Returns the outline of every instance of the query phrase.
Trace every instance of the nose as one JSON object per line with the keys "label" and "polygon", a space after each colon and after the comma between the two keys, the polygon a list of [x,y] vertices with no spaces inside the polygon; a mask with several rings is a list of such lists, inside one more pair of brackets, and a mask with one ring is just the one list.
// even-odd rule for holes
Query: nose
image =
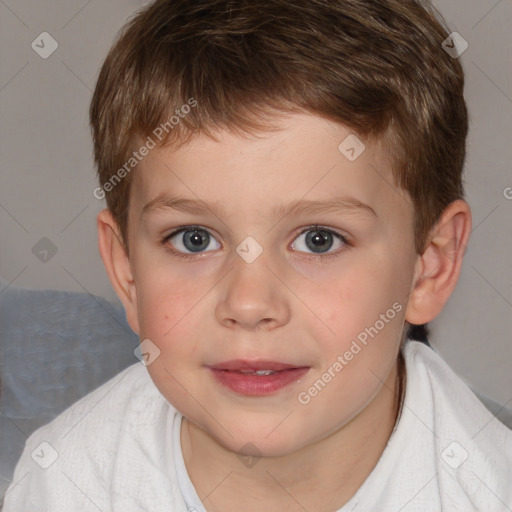
{"label": "nose", "polygon": [[267,263],[263,255],[250,264],[234,253],[232,269],[223,281],[222,287],[216,309],[216,318],[221,325],[231,328],[242,328],[251,330],[260,329],[271,330],[287,323],[290,317],[290,308],[286,293],[287,289],[279,279],[275,276],[276,270],[268,268]]}

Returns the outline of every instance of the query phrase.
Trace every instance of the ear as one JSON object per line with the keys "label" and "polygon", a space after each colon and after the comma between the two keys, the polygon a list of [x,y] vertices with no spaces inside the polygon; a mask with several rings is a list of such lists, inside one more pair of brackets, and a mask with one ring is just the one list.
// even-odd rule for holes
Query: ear
{"label": "ear", "polygon": [[122,303],[124,307],[129,325],[135,333],[139,334],[139,326],[137,312],[137,304],[136,289],[130,264],[130,260],[124,248],[118,226],[109,209],[104,209],[98,215],[97,219],[99,251],[111,283],[115,291]]}
{"label": "ear", "polygon": [[471,230],[471,214],[468,204],[464,201],[459,199],[449,204],[442,214],[439,220],[429,234],[429,242],[423,254],[418,257],[415,269],[415,274],[407,308],[405,318],[409,323],[419,325],[430,322],[440,313],[454,289],[459,277],[463,258]]}

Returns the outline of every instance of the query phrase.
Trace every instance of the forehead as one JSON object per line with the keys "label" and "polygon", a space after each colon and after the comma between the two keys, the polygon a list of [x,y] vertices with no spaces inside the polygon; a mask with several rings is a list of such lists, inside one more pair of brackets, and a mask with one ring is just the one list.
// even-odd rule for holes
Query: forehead
{"label": "forehead", "polygon": [[139,164],[134,177],[131,207],[141,213],[148,204],[171,195],[217,204],[218,210],[228,215],[252,213],[264,217],[279,210],[280,205],[300,200],[322,201],[341,196],[352,199],[368,206],[381,216],[388,216],[394,213],[412,215],[412,207],[407,194],[395,185],[389,155],[379,141],[363,140],[345,126],[310,114],[291,114],[276,119],[278,130],[256,135],[242,134],[221,130],[215,133],[215,140],[203,134],[197,135],[187,143],[177,148],[171,146],[154,148]]}

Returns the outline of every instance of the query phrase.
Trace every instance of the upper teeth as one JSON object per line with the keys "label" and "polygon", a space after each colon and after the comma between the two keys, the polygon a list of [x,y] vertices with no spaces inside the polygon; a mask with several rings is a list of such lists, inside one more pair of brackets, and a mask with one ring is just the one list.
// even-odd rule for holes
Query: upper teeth
{"label": "upper teeth", "polygon": [[242,373],[247,374],[266,375],[268,375],[276,373],[275,371],[271,370],[267,370],[249,371],[245,371],[241,370]]}

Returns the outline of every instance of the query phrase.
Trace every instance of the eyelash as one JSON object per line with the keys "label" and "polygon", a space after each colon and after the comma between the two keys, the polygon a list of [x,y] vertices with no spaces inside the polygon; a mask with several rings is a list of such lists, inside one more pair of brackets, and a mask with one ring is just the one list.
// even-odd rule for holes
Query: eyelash
{"label": "eyelash", "polygon": [[[303,253],[310,256],[303,256],[307,259],[318,261],[319,257],[323,258],[328,257],[335,257],[346,251],[352,246],[348,241],[347,237],[329,228],[315,224],[303,228],[300,232],[295,235],[294,240],[299,236],[309,231],[318,230],[329,232],[339,239],[343,244],[342,248],[335,252],[321,254]],[[208,229],[198,225],[185,225],[175,230],[161,239],[161,243],[166,251],[177,257],[185,260],[189,260],[196,257],[197,255],[204,254],[210,251],[195,254],[191,253],[182,253],[171,248],[167,243],[172,237],[182,232],[197,229],[206,231],[209,233]]]}

